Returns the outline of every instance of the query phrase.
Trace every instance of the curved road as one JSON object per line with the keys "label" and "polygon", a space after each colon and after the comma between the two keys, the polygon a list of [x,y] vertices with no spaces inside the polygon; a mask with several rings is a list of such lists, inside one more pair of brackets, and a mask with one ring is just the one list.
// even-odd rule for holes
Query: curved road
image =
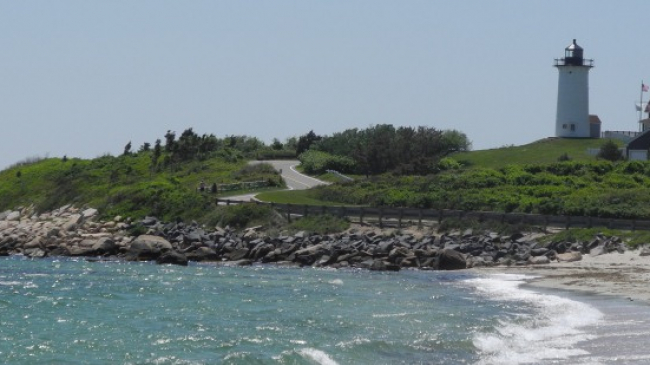
{"label": "curved road", "polygon": [[[303,174],[297,171],[295,167],[301,163],[296,160],[270,160],[268,161],[252,161],[249,163],[269,163],[277,170],[281,172],[282,179],[283,177],[289,190],[305,190],[320,185],[330,184],[328,183]],[[227,197],[227,199],[241,201],[249,201],[254,199],[257,193],[250,194]]]}
{"label": "curved road", "polygon": [[299,190],[308,189],[320,185],[328,184],[328,183],[303,174],[297,171],[295,167],[301,163],[296,160],[271,160],[262,162],[270,163],[276,170],[281,171],[281,175],[285,181],[289,190]]}

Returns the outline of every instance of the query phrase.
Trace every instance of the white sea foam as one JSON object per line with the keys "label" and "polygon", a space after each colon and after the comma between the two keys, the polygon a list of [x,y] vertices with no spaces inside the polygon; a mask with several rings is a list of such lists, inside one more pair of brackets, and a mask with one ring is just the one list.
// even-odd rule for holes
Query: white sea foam
{"label": "white sea foam", "polygon": [[500,321],[495,333],[476,333],[473,342],[481,353],[481,359],[477,364],[491,364],[510,365],[536,363],[541,361],[566,359],[572,356],[584,355],[588,352],[575,346],[582,341],[592,339],[594,335],[584,332],[583,327],[599,323],[603,317],[603,313],[587,304],[553,295],[540,294],[520,287],[526,277],[519,275],[497,275],[488,277],[471,279],[465,282],[476,288],[478,293],[489,299],[529,303],[534,309],[535,313],[529,316],[515,316],[507,320]]}
{"label": "white sea foam", "polygon": [[338,363],[329,357],[329,355],[322,351],[317,349],[311,348],[304,348],[297,351],[300,355],[306,358],[315,362],[322,365],[338,365]]}

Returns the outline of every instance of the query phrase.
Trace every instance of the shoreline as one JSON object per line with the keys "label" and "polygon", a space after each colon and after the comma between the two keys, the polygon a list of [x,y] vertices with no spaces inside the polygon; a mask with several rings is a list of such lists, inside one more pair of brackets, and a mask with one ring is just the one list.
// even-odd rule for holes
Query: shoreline
{"label": "shoreline", "polygon": [[623,299],[640,302],[650,306],[650,256],[639,256],[640,250],[636,250],[628,250],[623,253],[612,253],[593,256],[589,254],[583,255],[582,260],[571,262],[553,262],[542,265],[516,266],[500,266],[473,268],[467,270],[480,274],[511,274],[533,276],[525,279],[526,285],[533,288],[556,289],[600,295],[619,297]]}

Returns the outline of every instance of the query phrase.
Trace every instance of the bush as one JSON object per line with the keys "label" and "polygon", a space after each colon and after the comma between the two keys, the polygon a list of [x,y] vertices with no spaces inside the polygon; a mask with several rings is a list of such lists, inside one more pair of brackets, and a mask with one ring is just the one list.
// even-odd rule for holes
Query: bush
{"label": "bush", "polygon": [[206,224],[213,226],[218,225],[223,227],[228,226],[235,228],[240,229],[256,225],[269,225],[273,221],[275,213],[268,205],[246,204],[238,204],[240,205],[224,206],[220,206],[215,209],[206,220]]}
{"label": "bush", "polygon": [[612,161],[616,161],[623,160],[623,155],[620,150],[618,146],[611,140],[609,140],[603,144],[600,149],[597,156],[606,160]]}
{"label": "bush", "polygon": [[322,235],[342,232],[343,231],[349,228],[350,224],[348,220],[328,214],[323,215],[305,216],[289,224],[288,229],[295,231],[305,231],[309,233]]}
{"label": "bush", "polygon": [[313,150],[309,150],[301,154],[299,158],[304,171],[310,174],[320,174],[324,173],[328,170],[335,170],[344,173],[349,173],[354,171],[355,164],[353,160],[347,157],[334,155],[325,152]]}

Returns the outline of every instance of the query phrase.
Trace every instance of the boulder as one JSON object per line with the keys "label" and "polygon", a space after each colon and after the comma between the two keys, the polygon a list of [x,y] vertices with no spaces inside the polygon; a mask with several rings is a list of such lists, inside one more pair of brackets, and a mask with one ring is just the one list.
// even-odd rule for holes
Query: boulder
{"label": "boulder", "polygon": [[369,270],[376,271],[398,271],[400,270],[400,266],[386,261],[380,260],[374,260],[370,266],[368,268]]}
{"label": "boulder", "polygon": [[98,239],[92,247],[92,250],[98,255],[112,255],[118,253],[119,248],[113,239],[109,237],[104,237]]}
{"label": "boulder", "polygon": [[454,270],[465,269],[467,266],[466,260],[463,254],[457,251],[449,249],[444,249],[440,252],[438,265],[438,269],[443,270]]}
{"label": "boulder", "polygon": [[199,262],[206,261],[218,261],[219,257],[216,252],[212,249],[208,247],[200,247],[192,251],[185,254],[188,260],[193,261]]}
{"label": "boulder", "polygon": [[67,251],[67,255],[72,256],[95,256],[96,251],[91,247],[77,246],[72,246],[74,247],[69,247]]}
{"label": "boulder", "polygon": [[28,257],[35,258],[41,258],[46,256],[46,252],[40,248],[34,248],[30,249],[27,249],[23,251],[23,254]]}
{"label": "boulder", "polygon": [[19,221],[21,216],[19,211],[14,211],[10,212],[6,215],[5,220],[10,221]]}
{"label": "boulder", "polygon": [[87,219],[91,219],[97,215],[98,213],[97,209],[92,208],[88,208],[81,213],[82,219],[86,220]]}
{"label": "boulder", "polygon": [[131,244],[131,249],[148,249],[169,250],[173,249],[171,243],[162,237],[150,235],[139,235]]}
{"label": "boulder", "polygon": [[568,252],[564,253],[558,254],[556,256],[558,261],[561,262],[570,262],[581,261],[582,259],[582,254],[579,252]]}
{"label": "boulder", "polygon": [[244,248],[240,248],[242,249],[236,249],[229,253],[228,258],[231,261],[238,261],[244,259],[248,254],[249,250]]}
{"label": "boulder", "polygon": [[127,260],[131,261],[154,260],[159,257],[162,253],[173,250],[170,242],[161,237],[149,235],[140,235],[133,241],[129,247],[126,257]]}
{"label": "boulder", "polygon": [[62,231],[72,231],[76,229],[77,229],[78,225],[83,221],[83,216],[82,216],[78,214],[73,214],[68,218],[67,222],[63,223],[61,227]]}
{"label": "boulder", "polygon": [[171,264],[175,265],[188,266],[188,258],[183,254],[176,251],[167,251],[159,256],[156,260],[156,264]]}
{"label": "boulder", "polygon": [[528,262],[533,265],[545,264],[549,264],[550,263],[550,259],[546,256],[531,256],[530,258],[529,256]]}

